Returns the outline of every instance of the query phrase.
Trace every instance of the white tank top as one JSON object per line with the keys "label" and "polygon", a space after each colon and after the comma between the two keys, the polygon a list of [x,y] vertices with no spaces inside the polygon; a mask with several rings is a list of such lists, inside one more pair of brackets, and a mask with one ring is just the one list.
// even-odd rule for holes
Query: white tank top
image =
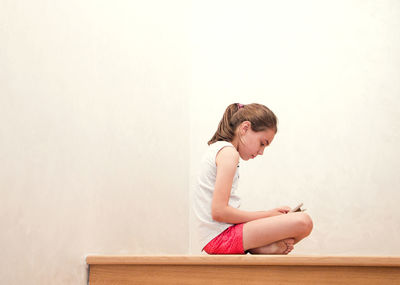
{"label": "white tank top", "polygon": [[[212,201],[216,179],[217,168],[216,165],[216,156],[221,149],[225,147],[235,147],[229,142],[223,141],[219,141],[210,145],[204,155],[201,161],[200,170],[196,185],[194,197],[194,203],[193,207],[195,215],[197,219],[199,241],[202,249],[215,237],[233,224],[217,222],[212,219],[211,209]],[[238,166],[233,180],[229,202],[229,206],[236,208],[240,208],[240,197],[236,194],[238,185],[239,173],[239,164]]]}

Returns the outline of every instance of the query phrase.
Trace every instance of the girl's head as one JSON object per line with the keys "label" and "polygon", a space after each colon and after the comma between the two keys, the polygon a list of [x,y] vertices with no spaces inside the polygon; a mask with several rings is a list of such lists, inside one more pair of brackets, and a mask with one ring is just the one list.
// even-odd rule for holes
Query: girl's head
{"label": "girl's head", "polygon": [[263,154],[264,148],[271,143],[277,131],[277,118],[273,112],[270,109],[263,105],[255,103],[246,105],[242,105],[238,103],[235,103],[228,106],[219,124],[216,132],[208,144],[209,145],[218,141],[227,141],[232,143],[236,148],[243,160],[247,160]]}

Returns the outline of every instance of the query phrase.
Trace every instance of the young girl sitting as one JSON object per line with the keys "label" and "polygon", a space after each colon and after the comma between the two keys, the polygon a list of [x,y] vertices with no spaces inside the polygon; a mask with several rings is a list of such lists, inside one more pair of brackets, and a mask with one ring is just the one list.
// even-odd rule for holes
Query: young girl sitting
{"label": "young girl sitting", "polygon": [[199,223],[199,235],[202,249],[209,254],[244,254],[248,252],[255,254],[287,254],[293,250],[295,244],[310,234],[313,224],[310,216],[302,212],[289,212],[292,208],[284,206],[269,210],[255,212],[240,210],[240,198],[236,195],[239,176],[239,158],[246,161],[263,154],[265,148],[271,144],[277,131],[277,119],[274,113],[264,105],[254,103],[246,105],[238,104],[230,104],[226,110],[215,134],[208,143],[209,147],[202,160],[201,168],[196,187],[194,199],[194,210]]}

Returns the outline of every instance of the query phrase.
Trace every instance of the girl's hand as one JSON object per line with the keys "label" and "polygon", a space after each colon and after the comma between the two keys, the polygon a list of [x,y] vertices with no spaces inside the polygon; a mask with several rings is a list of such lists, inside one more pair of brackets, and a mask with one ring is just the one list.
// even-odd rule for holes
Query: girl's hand
{"label": "girl's hand", "polygon": [[286,206],[282,206],[271,210],[272,216],[275,216],[283,214],[287,214],[291,209],[290,207]]}
{"label": "girl's hand", "polygon": [[287,206],[282,206],[276,209],[283,214],[287,214],[289,211],[290,213],[291,207]]}

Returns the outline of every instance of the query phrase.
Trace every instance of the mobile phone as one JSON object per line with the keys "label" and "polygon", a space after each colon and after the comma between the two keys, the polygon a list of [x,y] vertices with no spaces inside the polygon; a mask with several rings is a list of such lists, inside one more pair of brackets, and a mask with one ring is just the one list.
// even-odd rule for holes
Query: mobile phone
{"label": "mobile phone", "polygon": [[289,211],[292,212],[301,212],[302,211],[301,208],[303,205],[303,203],[300,203],[300,204],[291,210]]}

